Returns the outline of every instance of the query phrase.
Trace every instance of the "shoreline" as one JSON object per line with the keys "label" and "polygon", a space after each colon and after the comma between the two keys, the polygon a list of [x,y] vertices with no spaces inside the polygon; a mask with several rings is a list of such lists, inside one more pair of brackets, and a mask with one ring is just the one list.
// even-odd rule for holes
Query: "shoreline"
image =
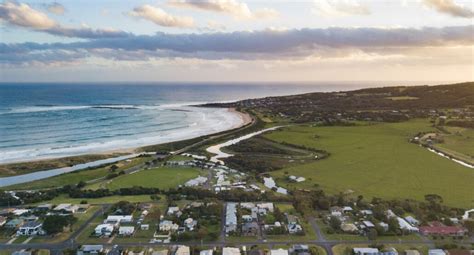
{"label": "shoreline", "polygon": [[[37,159],[28,160],[24,160],[12,162],[0,163],[0,167],[1,166],[7,169],[9,165],[25,165],[39,163],[45,163],[57,161],[62,159],[71,158],[75,158],[79,159],[83,157],[98,155],[109,155],[112,157],[107,157],[107,159],[117,157],[117,154],[124,156],[135,154],[146,153],[146,148],[153,146],[157,146],[165,144],[185,141],[199,138],[200,137],[211,136],[223,132],[228,132],[248,125],[253,122],[253,118],[247,113],[238,111],[234,108],[226,108],[227,112],[232,114],[237,115],[240,121],[234,123],[227,129],[214,132],[200,132],[195,135],[192,134],[188,136],[178,139],[170,141],[166,141],[159,143],[154,143],[147,145],[140,146],[129,148],[116,149],[108,150],[97,152],[81,154],[59,157],[53,157]],[[45,171],[54,170],[57,168],[51,167],[47,169],[32,170],[28,173],[30,173]],[[19,174],[15,175],[6,175],[0,178],[2,178],[25,175],[23,174]],[[88,161],[84,163],[92,163],[96,161]],[[77,165],[73,165],[69,167],[73,167]]]}

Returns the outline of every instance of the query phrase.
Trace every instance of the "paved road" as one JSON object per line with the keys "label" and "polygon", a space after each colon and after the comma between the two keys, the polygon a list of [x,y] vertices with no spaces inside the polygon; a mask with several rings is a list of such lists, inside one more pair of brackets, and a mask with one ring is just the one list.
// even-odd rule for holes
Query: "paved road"
{"label": "paved road", "polygon": [[[314,217],[309,217],[308,220],[316,235],[318,240],[319,241],[324,243],[328,241],[326,239],[325,237],[322,233],[321,229],[317,223]],[[323,245],[322,246],[326,251],[327,255],[333,255],[332,248],[332,246],[328,244]]]}

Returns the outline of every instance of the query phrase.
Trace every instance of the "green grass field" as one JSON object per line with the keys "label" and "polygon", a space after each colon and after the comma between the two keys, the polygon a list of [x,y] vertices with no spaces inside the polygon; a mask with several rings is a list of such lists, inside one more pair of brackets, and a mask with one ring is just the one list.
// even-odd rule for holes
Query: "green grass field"
{"label": "green grass field", "polygon": [[[88,181],[104,177],[109,173],[110,166],[89,170],[82,170],[65,174],[60,175],[48,178],[27,183],[19,184],[6,187],[7,189],[16,190],[27,190],[49,188],[58,187],[66,185],[74,185],[81,181],[87,182]],[[123,162],[118,162],[115,164],[119,167],[116,172],[138,165],[146,161],[150,160],[150,157],[138,157],[140,158],[134,158],[131,162],[121,161]]]}
{"label": "green grass field", "polygon": [[[427,120],[413,120],[408,122],[396,123],[383,123],[371,125],[362,125],[346,127],[325,127],[293,126],[264,135],[268,138],[282,142],[286,142],[326,150],[332,155],[328,158],[323,160],[282,169],[271,173],[282,187],[310,188],[317,184],[329,193],[335,193],[353,190],[356,195],[361,194],[368,198],[376,197],[389,198],[408,198],[423,200],[425,194],[435,193],[442,196],[446,205],[468,208],[472,208],[474,204],[471,187],[474,180],[474,171],[428,151],[423,148],[408,142],[409,138],[421,131],[428,131],[432,130]],[[307,177],[307,181],[296,184],[290,184],[285,181],[285,170],[290,174]]]}
{"label": "green grass field", "polygon": [[457,127],[446,127],[444,128],[452,134],[448,134],[442,135],[444,142],[435,144],[436,148],[454,156],[464,161],[474,164],[474,129],[470,129]]}
{"label": "green grass field", "polygon": [[193,168],[180,168],[160,167],[146,170],[142,170],[138,172],[117,177],[111,180],[106,181],[105,186],[110,189],[113,190],[125,187],[141,186],[144,187],[154,187],[164,189],[174,188],[182,184],[191,179],[196,177],[200,174],[200,170]]}

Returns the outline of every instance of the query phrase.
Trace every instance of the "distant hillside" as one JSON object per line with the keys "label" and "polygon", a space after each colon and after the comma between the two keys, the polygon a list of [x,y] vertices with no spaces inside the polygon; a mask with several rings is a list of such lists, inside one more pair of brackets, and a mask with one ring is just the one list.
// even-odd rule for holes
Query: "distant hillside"
{"label": "distant hillside", "polygon": [[250,108],[267,115],[287,117],[299,122],[319,120],[333,120],[344,119],[367,120],[397,121],[413,117],[423,117],[443,109],[458,109],[465,110],[470,114],[474,108],[474,82],[456,84],[431,86],[407,86],[372,88],[339,92],[322,92],[288,96],[272,97],[245,100],[232,103],[216,104],[208,104],[207,106]]}

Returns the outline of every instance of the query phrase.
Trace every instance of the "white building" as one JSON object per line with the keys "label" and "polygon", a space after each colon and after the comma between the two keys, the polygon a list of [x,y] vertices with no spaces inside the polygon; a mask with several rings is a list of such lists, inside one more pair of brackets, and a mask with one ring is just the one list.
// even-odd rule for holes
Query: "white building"
{"label": "white building", "polygon": [[428,251],[428,255],[446,255],[446,252],[444,250],[440,249],[431,249]]}
{"label": "white building", "polygon": [[241,254],[239,249],[238,248],[230,247],[224,247],[222,251],[222,255],[239,255]]}
{"label": "white building", "polygon": [[73,213],[71,214],[76,213],[79,208],[77,205],[67,204],[68,203],[64,203],[56,206],[53,210],[53,211],[62,212]]}
{"label": "white building", "polygon": [[27,222],[20,227],[17,231],[16,235],[19,236],[31,236],[36,235],[43,234],[42,225],[43,224],[36,221],[31,221],[33,222]]}
{"label": "white building", "polygon": [[414,226],[418,226],[419,225],[419,221],[413,217],[412,216],[408,216],[404,218],[407,222]]}
{"label": "white building", "polygon": [[282,249],[275,249],[277,250],[272,250],[270,251],[270,255],[286,255],[290,254],[288,252],[288,250]]}
{"label": "white building", "polygon": [[228,233],[233,232],[237,230],[237,215],[236,217],[237,209],[236,207],[238,205],[235,203],[227,203],[226,208],[226,215],[225,224],[226,228],[225,229],[226,233]]}
{"label": "white building", "polygon": [[184,222],[185,227],[189,229],[191,231],[193,231],[196,225],[197,225],[197,221],[191,218],[187,218]]}
{"label": "white building", "polygon": [[379,251],[377,248],[353,248],[353,253],[356,255],[378,255]]}
{"label": "white building", "polygon": [[175,255],[190,255],[190,248],[187,246],[180,245],[179,247],[178,245],[177,251],[176,249]]}
{"label": "white building", "polygon": [[133,235],[133,234],[135,230],[136,229],[132,226],[121,226],[119,229],[119,235],[124,236],[129,236]]}
{"label": "white building", "polygon": [[95,229],[95,235],[98,236],[111,236],[114,230],[114,226],[110,224],[99,224]]}
{"label": "white building", "polygon": [[213,250],[209,249],[210,250],[204,250],[200,251],[200,255],[213,255]]}
{"label": "white building", "polygon": [[104,251],[103,245],[82,245],[78,251],[77,250],[77,255],[100,254]]}
{"label": "white building", "polygon": [[105,221],[104,223],[131,223],[133,220],[133,216],[131,215],[109,215]]}
{"label": "white building", "polygon": [[159,230],[162,231],[174,231],[178,230],[179,226],[180,225],[175,224],[171,221],[167,220],[162,220],[159,225]]}

